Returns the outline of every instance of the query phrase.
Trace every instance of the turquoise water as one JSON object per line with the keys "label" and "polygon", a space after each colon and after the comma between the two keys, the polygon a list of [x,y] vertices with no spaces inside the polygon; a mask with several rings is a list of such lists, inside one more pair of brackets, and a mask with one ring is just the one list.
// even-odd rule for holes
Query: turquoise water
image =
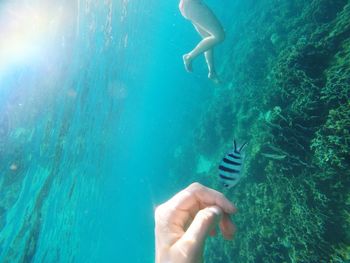
{"label": "turquoise water", "polygon": [[0,78],[2,113],[10,119],[10,125],[3,140],[1,191],[3,207],[0,247],[0,258],[2,262],[154,262],[153,208],[181,188],[170,181],[167,168],[173,161],[172,155],[177,145],[190,139],[189,132],[198,115],[213,92],[213,87],[204,77],[205,71],[190,76],[184,72],[181,56],[197,38],[189,24],[179,15],[176,1],[160,3],[156,1],[31,1],[1,2],[2,16],[9,20],[23,19],[32,22],[31,11],[44,21],[35,21],[33,26],[44,26],[35,39],[22,39],[29,45],[40,45],[31,57],[26,57],[4,63]]}
{"label": "turquoise water", "polygon": [[[347,262],[350,258],[349,130],[350,44],[349,36],[350,2],[341,0],[293,1],[205,1],[220,19],[226,31],[226,41],[215,49],[217,67],[223,83],[215,85],[208,80],[204,59],[200,58],[194,64],[195,72],[189,75],[183,68],[182,55],[192,49],[199,39],[191,24],[183,18],[178,10],[178,1],[140,0],[51,0],[0,1],[0,262],[154,262],[153,214],[155,207],[192,182],[197,181],[223,192],[238,205],[239,213],[235,219],[239,231],[234,242],[225,243],[218,237],[209,241],[206,253],[207,262]],[[240,142],[249,141],[243,180],[232,190],[225,190],[217,179],[217,166],[235,138]]]}

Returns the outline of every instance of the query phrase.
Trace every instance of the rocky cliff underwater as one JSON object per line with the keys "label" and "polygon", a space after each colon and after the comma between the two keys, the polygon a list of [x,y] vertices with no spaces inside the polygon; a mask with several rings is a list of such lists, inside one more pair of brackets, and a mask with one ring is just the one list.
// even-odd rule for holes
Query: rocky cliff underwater
{"label": "rocky cliff underwater", "polygon": [[193,174],[185,179],[182,184],[197,181],[220,190],[224,189],[217,180],[217,168],[225,152],[231,147],[233,138],[249,142],[243,180],[233,189],[228,190],[224,193],[237,204],[239,211],[234,219],[239,229],[233,243],[216,238],[208,243],[207,262],[223,263],[238,262],[350,262],[350,0],[276,1],[267,0],[262,1],[241,1],[236,4],[235,12],[230,25],[225,24],[228,34],[235,35],[230,48],[222,59],[221,73],[226,84],[216,89],[214,97],[193,133],[193,144],[179,146],[174,155],[176,160],[172,172],[175,176]]}

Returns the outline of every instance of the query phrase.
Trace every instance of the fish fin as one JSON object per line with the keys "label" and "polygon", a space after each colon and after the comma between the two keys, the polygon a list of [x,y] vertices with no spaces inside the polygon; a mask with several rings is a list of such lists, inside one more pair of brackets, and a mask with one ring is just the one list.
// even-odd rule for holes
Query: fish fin
{"label": "fish fin", "polygon": [[237,150],[237,146],[235,138],[234,141],[234,146],[233,144],[234,148],[235,153]]}
{"label": "fish fin", "polygon": [[238,182],[234,182],[236,183],[228,184],[230,185],[226,188],[229,189],[230,189],[236,186]]}
{"label": "fish fin", "polygon": [[248,143],[249,142],[245,142],[240,148],[238,151],[239,152],[241,152],[245,147]]}

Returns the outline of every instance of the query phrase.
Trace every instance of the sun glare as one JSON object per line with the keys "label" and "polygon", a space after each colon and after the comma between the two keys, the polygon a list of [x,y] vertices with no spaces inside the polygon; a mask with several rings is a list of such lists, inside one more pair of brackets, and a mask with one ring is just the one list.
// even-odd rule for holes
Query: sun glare
{"label": "sun glare", "polygon": [[[18,4],[9,4],[4,6],[0,4],[0,40],[0,70],[19,64],[30,64],[40,57],[48,49],[50,38],[52,34],[52,30],[56,30],[57,11],[52,6],[38,5],[25,6]],[[54,10],[56,15],[56,16],[53,16]]]}

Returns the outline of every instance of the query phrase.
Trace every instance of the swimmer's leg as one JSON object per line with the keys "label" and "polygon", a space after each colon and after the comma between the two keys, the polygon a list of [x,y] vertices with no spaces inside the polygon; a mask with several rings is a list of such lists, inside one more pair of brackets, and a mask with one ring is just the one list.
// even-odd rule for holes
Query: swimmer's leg
{"label": "swimmer's leg", "polygon": [[214,64],[214,51],[215,50],[211,49],[205,52],[205,54],[206,62],[208,66],[209,73],[208,74],[208,78],[215,82],[215,83],[219,83],[220,82],[217,75]]}
{"label": "swimmer's leg", "polygon": [[199,27],[204,31],[209,34],[199,42],[197,46],[190,52],[184,56],[184,62],[190,65],[193,59],[194,59],[201,54],[211,49],[216,45],[223,41],[225,37],[224,31],[220,23],[214,14],[206,5],[202,4],[198,4],[195,6],[193,6],[188,18],[190,19],[192,23]]}
{"label": "swimmer's leg", "polygon": [[185,54],[184,56],[183,54],[183,60],[185,68],[187,72],[192,72],[192,60],[189,54]]}
{"label": "swimmer's leg", "polygon": [[[204,52],[205,57],[209,72],[208,74],[208,78],[213,80],[217,79],[217,76],[214,63],[214,54],[213,56],[214,51],[213,48]],[[199,26],[194,24],[194,26],[197,31],[201,36],[203,39],[210,36],[210,34],[204,30]]]}

